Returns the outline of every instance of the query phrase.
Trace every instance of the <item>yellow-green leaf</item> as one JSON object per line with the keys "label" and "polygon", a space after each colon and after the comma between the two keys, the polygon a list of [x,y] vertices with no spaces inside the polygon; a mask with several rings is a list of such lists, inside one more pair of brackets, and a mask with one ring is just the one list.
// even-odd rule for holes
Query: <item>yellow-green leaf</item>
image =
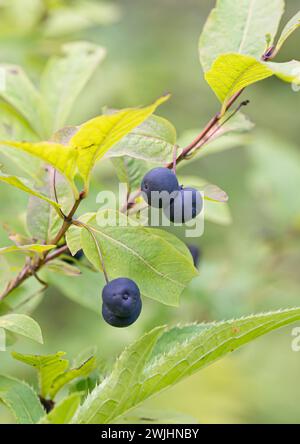
{"label": "yellow-green leaf", "polygon": [[41,329],[39,325],[35,320],[28,316],[23,314],[8,314],[0,317],[0,328],[2,328],[16,334],[21,335],[39,343],[43,344],[43,339]]}
{"label": "yellow-green leaf", "polygon": [[[89,230],[81,229],[81,244],[86,257],[97,269],[101,270],[102,266],[99,247],[101,250],[107,273],[110,279],[125,276],[137,282],[142,295],[172,306],[178,306],[180,296],[184,289],[198,273],[194,266],[190,253],[186,245],[172,234],[166,231],[142,226],[130,226],[125,215],[111,210],[102,210],[88,222]],[[112,221],[106,224],[108,220]]]}
{"label": "yellow-green leaf", "polygon": [[[66,236],[66,242],[70,251],[73,257],[76,253],[82,249],[81,240],[81,233],[82,227],[79,227],[75,225],[72,225],[66,233],[65,238]],[[86,223],[95,216],[95,213],[86,213],[78,218],[77,220],[81,222]]]}
{"label": "yellow-green leaf", "polygon": [[56,354],[50,355],[41,356],[37,355],[29,355],[21,354],[16,352],[12,352],[12,356],[19,361],[24,363],[33,367],[38,371],[39,375],[39,384],[41,396],[45,398],[48,394],[51,386],[54,380],[60,375],[65,372],[69,365],[69,361],[62,357],[66,354],[63,352],[57,352]]}
{"label": "yellow-green leaf", "polygon": [[96,367],[96,358],[92,356],[86,361],[78,367],[65,372],[58,376],[53,382],[50,388],[49,393],[52,400],[61,388],[71,381],[79,377],[84,377],[89,375]]}
{"label": "yellow-green leaf", "polygon": [[81,393],[73,393],[67,397],[57,404],[51,412],[44,416],[42,418],[39,422],[39,424],[68,424],[72,419],[80,404],[81,398]]}
{"label": "yellow-green leaf", "polygon": [[200,61],[205,72],[209,70],[214,62],[221,54],[230,53],[238,53],[258,58],[261,57],[266,49],[266,35],[269,35],[269,46],[273,43],[284,9],[284,0],[217,0],[216,6],[211,12],[207,20],[200,38],[199,47]]}
{"label": "yellow-green leaf", "polygon": [[160,98],[151,105],[143,108],[139,108],[125,109],[110,115],[102,115],[91,120],[82,125],[74,136],[70,139],[70,148],[79,152],[77,163],[79,173],[88,188],[89,179],[93,167],[97,160],[101,159],[109,149],[126,135],[150,116],[158,106],[168,100],[168,95]]}
{"label": "yellow-green leaf", "polygon": [[1,70],[4,70],[5,80],[5,88],[0,90],[0,98],[1,98],[12,106],[18,113],[24,117],[35,133],[41,137],[44,137],[45,133],[44,128],[44,124],[41,117],[43,113],[43,106],[42,99],[40,94],[24,72],[19,66],[9,65],[0,65]]}
{"label": "yellow-green leaf", "polygon": [[9,409],[15,417],[18,423],[23,424],[34,424],[42,418],[44,414],[44,410],[34,390],[27,384],[19,380],[4,375],[0,375],[0,399]]}
{"label": "yellow-green leaf", "polygon": [[20,189],[25,192],[41,199],[45,201],[51,205],[57,210],[59,210],[60,206],[60,205],[43,194],[42,194],[37,191],[26,185],[26,179],[22,179],[15,176],[7,175],[0,173],[0,181],[1,181],[8,184]]}
{"label": "yellow-green leaf", "polygon": [[19,252],[25,252],[25,253],[29,252],[38,253],[42,253],[50,250],[56,247],[56,245],[43,245],[33,244],[31,245],[26,245],[18,246],[14,245],[6,247],[0,248],[0,254]]}
{"label": "yellow-green leaf", "polygon": [[47,122],[50,134],[58,130],[64,126],[79,94],[86,84],[99,64],[104,58],[106,53],[105,49],[89,42],[72,42],[62,46],[63,56],[55,56],[50,59],[42,76],[41,83],[41,92],[47,106],[47,110],[49,115]]}
{"label": "yellow-green leaf", "polygon": [[300,11],[298,11],[296,15],[292,17],[292,18],[287,24],[284,28],[276,46],[276,52],[278,52],[289,37],[295,30],[300,27]]}
{"label": "yellow-green leaf", "polygon": [[61,144],[44,141],[35,143],[26,142],[4,141],[0,141],[0,145],[4,145],[10,147],[21,150],[41,159],[51,165],[65,176],[69,180],[74,190],[74,179],[76,172],[76,165],[78,153],[77,150],[70,146]]}
{"label": "yellow-green leaf", "polygon": [[263,62],[252,57],[239,54],[224,54],[217,58],[212,67],[206,74],[205,77],[208,83],[222,103],[222,112],[225,112],[226,106],[230,98],[236,93],[246,87],[257,82],[265,79],[274,75],[287,82],[300,82],[300,62],[294,61],[285,63]]}

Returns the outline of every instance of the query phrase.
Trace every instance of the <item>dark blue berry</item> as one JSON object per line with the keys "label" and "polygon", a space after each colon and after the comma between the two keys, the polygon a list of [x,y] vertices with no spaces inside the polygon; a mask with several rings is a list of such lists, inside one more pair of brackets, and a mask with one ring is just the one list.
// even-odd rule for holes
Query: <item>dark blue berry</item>
{"label": "dark blue berry", "polygon": [[136,306],[134,311],[127,317],[120,317],[116,315],[108,308],[106,304],[103,303],[102,308],[102,315],[105,321],[112,326],[121,328],[129,326],[135,322],[138,318],[141,312],[142,307],[141,298]]}
{"label": "dark blue berry", "polygon": [[199,247],[195,245],[190,245],[192,244],[188,245],[187,246],[190,252],[193,259],[194,265],[197,269],[198,268],[201,256],[201,251]]}
{"label": "dark blue berry", "polygon": [[75,259],[77,260],[81,260],[83,258],[84,254],[82,249],[80,249],[74,256]]}
{"label": "dark blue berry", "polygon": [[201,195],[199,191],[193,188],[187,188],[182,188],[175,198],[168,207],[164,209],[165,215],[169,218],[171,222],[176,223],[185,223],[195,218],[199,215],[202,210],[203,206],[203,200]]}
{"label": "dark blue berry", "polygon": [[71,257],[70,258],[69,260],[67,257],[64,257],[64,261],[70,264],[74,264],[74,260],[71,259],[74,259],[78,261],[82,259],[84,255],[83,251],[81,248],[73,257],[70,251],[66,254]]}
{"label": "dark blue berry", "polygon": [[111,281],[103,288],[102,295],[103,302],[107,307],[111,311],[116,315],[120,317],[127,317],[131,315],[139,304],[140,300],[140,292],[138,287],[134,281],[130,279],[126,278],[119,278]]}
{"label": "dark blue berry", "polygon": [[[162,167],[158,167],[153,169],[146,174],[143,179],[141,186],[141,190],[145,201],[150,205],[157,208],[161,208],[166,206],[170,204],[170,198],[175,196],[179,189],[179,184],[176,176],[173,171],[167,168]],[[159,195],[161,192],[161,196]]]}

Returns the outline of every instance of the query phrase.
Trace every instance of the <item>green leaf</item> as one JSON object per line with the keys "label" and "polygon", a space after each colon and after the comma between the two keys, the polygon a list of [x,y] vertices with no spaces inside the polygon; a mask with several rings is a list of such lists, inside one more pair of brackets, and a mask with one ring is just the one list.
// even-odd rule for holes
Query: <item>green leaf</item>
{"label": "green leaf", "polygon": [[174,146],[176,142],[176,130],[170,122],[158,116],[152,115],[144,122],[132,131],[119,142],[115,145],[107,152],[106,157],[112,158],[112,162],[115,168],[120,182],[128,184],[128,193],[139,188],[143,177],[149,170],[155,166],[170,162],[173,158]]}
{"label": "green leaf", "polygon": [[296,15],[292,17],[292,18],[287,24],[284,28],[283,30],[276,46],[276,54],[281,49],[286,40],[290,37],[293,32],[297,30],[300,26],[300,11],[298,11]]}
{"label": "green leaf", "polygon": [[28,316],[23,314],[8,314],[0,317],[0,328],[4,328],[4,329],[16,334],[26,337],[40,343],[43,343],[42,333],[38,323]]}
{"label": "green leaf", "polygon": [[228,201],[228,197],[227,193],[217,186],[212,184],[206,184],[203,189],[204,193],[205,199],[209,201],[216,202],[226,203]]}
{"label": "green leaf", "polygon": [[205,77],[208,83],[222,103],[222,113],[224,113],[229,99],[236,93],[246,87],[257,82],[265,79],[274,75],[287,82],[291,82],[300,83],[300,62],[294,61],[283,63],[266,62],[260,61],[252,57],[233,53],[219,56],[210,70],[206,72]]}
{"label": "green leaf", "polygon": [[75,266],[65,262],[64,260],[56,259],[55,259],[45,265],[44,268],[56,274],[60,274],[68,276],[72,276],[74,277],[78,276],[82,273],[81,272],[79,268]]}
{"label": "green leaf", "polygon": [[65,354],[64,352],[57,352],[56,354],[43,356],[35,355],[26,355],[15,352],[12,352],[12,357],[24,363],[33,367],[38,371],[39,377],[39,383],[40,393],[43,398],[46,398],[48,394],[55,379],[59,376],[65,372],[69,365],[69,361],[62,358]]}
{"label": "green leaf", "polygon": [[173,157],[173,152],[176,141],[176,130],[170,122],[163,118],[153,115],[152,115],[140,125],[134,129],[124,137],[107,152],[106,157],[118,157],[127,156],[142,160],[160,164],[170,162]]}
{"label": "green leaf", "polygon": [[0,97],[11,105],[24,117],[35,133],[41,137],[45,136],[44,124],[41,117],[43,108],[41,96],[37,90],[20,67],[11,65],[0,65],[0,69],[4,70],[5,82],[5,88],[0,91]]}
{"label": "green leaf", "polygon": [[29,253],[27,252],[36,253],[41,253],[46,252],[56,247],[56,245],[43,245],[34,244],[30,245],[24,245],[18,246],[14,245],[7,247],[0,248],[0,255],[3,254],[9,253],[20,252]]}
{"label": "green leaf", "polygon": [[105,57],[105,51],[102,47],[86,42],[74,42],[62,46],[63,57],[52,57],[48,63],[41,79],[41,92],[46,105],[48,108],[48,121],[49,133],[52,134],[65,125],[74,104],[79,94],[86,84],[96,69],[99,64]]}
{"label": "green leaf", "polygon": [[131,412],[130,412],[122,417],[117,419],[116,424],[180,424],[197,424],[197,419],[189,415],[173,411],[154,409],[156,410],[142,408],[138,408]]}
{"label": "green leaf", "polygon": [[49,396],[51,400],[56,396],[57,392],[69,382],[77,378],[87,376],[95,369],[96,364],[96,360],[93,356],[88,359],[78,367],[68,370],[69,366],[69,360],[61,358],[66,354],[63,352],[59,352],[53,355],[40,356],[36,355],[25,355],[13,352],[12,356],[16,359],[26,364],[33,366],[39,372],[39,385],[41,393],[41,396],[45,398]]}
{"label": "green leaf", "polygon": [[[146,399],[178,382],[255,339],[269,332],[290,324],[300,319],[300,308],[295,308],[282,311],[254,315],[235,320],[209,324],[196,324],[180,327],[176,327],[162,334],[163,329],[156,329],[144,336],[126,350],[117,361],[111,374],[98,386],[91,393],[78,410],[73,420],[74,423],[105,423],[116,422],[116,418],[120,417]],[[141,355],[141,351],[147,351],[147,356]]]}
{"label": "green leaf", "polygon": [[205,203],[205,212],[204,214],[205,220],[221,225],[227,226],[231,224],[232,222],[232,218],[230,210],[228,204],[224,203],[215,202],[207,200]]}
{"label": "green leaf", "polygon": [[[97,213],[97,220],[102,226],[96,222],[96,215],[88,223],[102,252],[108,276],[112,279],[123,276],[136,280],[141,291],[142,295],[159,301],[165,304],[177,306],[182,292],[189,282],[197,275],[197,271],[194,267],[189,250],[180,240],[165,231],[151,228],[124,226],[127,218],[108,209]],[[81,239],[84,252],[86,256],[97,269],[102,270],[98,249],[90,233],[85,228],[81,233]],[[120,224],[103,226],[105,220],[116,217],[120,217]]]}
{"label": "green leaf", "polygon": [[226,192],[216,185],[209,183],[205,180],[197,176],[190,176],[178,175],[178,181],[185,186],[191,186],[198,189],[204,193],[204,199],[208,201],[219,202],[224,203],[228,201],[228,196]]}
{"label": "green leaf", "polygon": [[29,140],[34,141],[38,140],[38,136],[32,129],[25,118],[11,105],[9,103],[0,101],[0,106],[1,115],[0,128],[0,139],[21,140]]}
{"label": "green leaf", "polygon": [[219,120],[220,127],[213,137],[212,136],[208,142],[208,145],[212,143],[217,139],[223,137],[224,135],[239,136],[244,133],[250,131],[254,128],[254,124],[250,121],[248,117],[241,112],[239,112],[233,116],[231,111],[227,111],[224,115],[222,119]]}
{"label": "green leaf", "polygon": [[65,398],[56,405],[52,411],[42,418],[39,422],[39,424],[68,424],[72,419],[80,404],[81,399],[81,395],[77,393],[74,393]]}
{"label": "green leaf", "polygon": [[[58,212],[45,202],[33,196],[30,198],[27,213],[27,228],[33,239],[42,243],[49,243],[55,236],[59,230],[62,224],[62,219]],[[41,185],[36,189],[41,193],[49,198],[53,201],[57,198],[60,207],[64,214],[69,214],[70,211],[74,203],[74,196],[71,187],[65,178],[51,167],[50,166],[44,167],[40,169],[39,178]],[[55,184],[56,196],[54,189],[54,182]]]}
{"label": "green leaf", "polygon": [[60,275],[59,280],[54,273],[47,273],[47,282],[52,286],[60,291],[62,295],[67,296],[70,300],[99,314],[100,309],[100,297],[101,289],[104,287],[105,283],[104,277],[100,274],[81,265],[77,265],[81,272],[79,276],[75,277]]}
{"label": "green leaf", "polygon": [[76,195],[79,193],[77,192],[74,183],[74,179],[76,172],[76,165],[78,153],[77,150],[72,147],[58,143],[48,142],[38,142],[34,143],[26,142],[4,141],[0,141],[0,145],[4,145],[10,147],[23,151],[37,157],[52,166],[68,179]]}
{"label": "green leaf", "polygon": [[[38,141],[38,136],[33,131],[24,117],[17,112],[10,104],[4,102],[0,102],[0,111],[1,115],[0,126],[0,140],[19,140]],[[13,174],[18,176],[26,174],[29,178],[37,179],[37,172],[40,168],[41,161],[22,151],[11,148],[8,151],[4,146],[0,147],[0,154],[1,152],[0,163],[3,165],[6,172],[13,172]]]}
{"label": "green leaf", "polygon": [[58,7],[54,7],[49,11],[46,23],[43,23],[43,30],[47,38],[60,37],[66,38],[67,35],[77,33],[87,28],[92,27],[114,23],[120,18],[120,9],[118,5],[110,2],[86,1],[79,1],[71,3],[64,2],[64,6]]}
{"label": "green leaf", "polygon": [[289,83],[293,83],[296,85],[300,85],[300,62],[296,60],[292,60],[292,61],[284,63],[267,62],[266,64],[272,71],[275,76],[284,81]]}
{"label": "green leaf", "polygon": [[[199,158],[225,151],[231,149],[248,145],[252,137],[245,133],[253,128],[254,125],[241,113],[239,113],[221,127],[217,133],[195,154],[195,158]],[[180,137],[178,143],[182,146],[188,145],[199,133],[199,130],[186,130]],[[224,119],[229,115],[225,112]],[[179,169],[181,164],[177,166]]]}
{"label": "green leaf", "polygon": [[57,377],[53,382],[50,389],[49,394],[52,400],[54,398],[59,390],[67,384],[77,378],[82,377],[88,376],[96,367],[96,359],[92,356],[78,367],[65,372]]}
{"label": "green leaf", "polygon": [[[72,225],[69,229],[66,234],[66,242],[70,251],[73,256],[80,250],[82,249],[81,240],[81,232],[82,228],[74,225]],[[86,223],[96,214],[94,213],[86,213],[78,218],[78,221],[85,223]]]}
{"label": "green leaf", "polygon": [[207,181],[196,176],[187,176],[179,175],[178,178],[180,183],[191,186],[203,191],[205,200],[204,209],[204,216],[205,220],[221,225],[230,225],[232,221],[231,215],[229,207],[227,203],[228,199],[228,196],[225,191],[224,191],[217,186],[212,184],[207,183]]}
{"label": "green leaf", "polygon": [[30,314],[34,311],[41,301],[43,297],[44,288],[33,276],[25,281],[22,285],[18,287],[13,290],[6,296],[5,301],[2,301],[1,306],[3,310],[3,314],[7,314],[9,312],[24,314]]}
{"label": "green leaf", "polygon": [[6,333],[4,328],[0,328],[0,352],[2,351],[6,351]]}
{"label": "green leaf", "polygon": [[135,399],[141,396],[141,375],[143,370],[155,344],[165,327],[158,327],[145,335],[130,346],[123,352],[115,364],[111,374],[102,383],[93,390],[84,403],[78,410],[72,422],[79,423],[97,423],[99,424],[106,423],[130,409],[133,404]]}
{"label": "green leaf", "polygon": [[219,56],[225,53],[237,53],[251,56],[259,59],[263,54],[267,48],[266,43],[266,36],[269,35],[269,47],[273,43],[284,9],[284,0],[218,0],[215,10],[213,9],[206,23],[200,39],[199,46],[200,59],[204,72],[208,71]]}
{"label": "green leaf", "polygon": [[103,115],[95,118],[83,124],[73,136],[69,139],[69,144],[65,144],[54,142],[42,142],[32,143],[28,142],[0,141],[0,145],[3,145],[24,151],[41,159],[45,162],[51,165],[69,180],[76,197],[79,195],[74,183],[74,179],[77,171],[84,181],[86,189],[88,189],[91,172],[95,164],[111,147],[152,114],[158,106],[167,100],[170,96],[163,96],[150,106],[143,108],[126,109],[118,112],[112,115]]}
{"label": "green leaf", "polygon": [[145,120],[154,112],[156,108],[168,99],[169,95],[160,98],[150,106],[143,108],[135,108],[122,110],[111,115],[103,115],[95,118],[83,124],[75,135],[70,139],[70,147],[79,152],[79,156],[77,161],[77,165],[80,175],[84,181],[86,188],[88,188],[91,172],[96,162],[104,156],[108,150],[131,131]]}
{"label": "green leaf", "polygon": [[83,363],[89,360],[91,356],[95,356],[97,353],[97,346],[93,345],[92,345],[90,346],[89,346],[80,351],[72,361],[72,366],[75,367],[80,367],[82,364]]}
{"label": "green leaf", "polygon": [[19,423],[24,424],[36,424],[45,413],[41,404],[36,394],[30,386],[23,382],[13,378],[2,375],[0,375],[0,398],[5,405],[10,409]]}
{"label": "green leaf", "polygon": [[125,156],[123,157],[117,157],[112,159],[112,162],[116,170],[119,181],[123,183],[127,184],[128,190],[129,193],[134,190],[138,189],[140,187],[142,179],[147,172],[151,169],[150,163],[131,157]]}
{"label": "green leaf", "polygon": [[55,208],[57,212],[58,211],[60,207],[56,202],[50,199],[46,196],[42,194],[30,187],[30,185],[26,179],[21,178],[14,176],[8,175],[1,173],[0,174],[0,181],[8,184],[20,189],[25,192],[45,201]]}

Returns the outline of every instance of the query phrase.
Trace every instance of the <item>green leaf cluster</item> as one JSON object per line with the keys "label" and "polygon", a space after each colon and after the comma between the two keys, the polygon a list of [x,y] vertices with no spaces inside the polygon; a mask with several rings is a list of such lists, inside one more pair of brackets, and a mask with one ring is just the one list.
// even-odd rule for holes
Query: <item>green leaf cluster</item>
{"label": "green leaf cluster", "polygon": [[265,79],[274,75],[286,82],[300,84],[300,62],[294,60],[283,63],[267,61],[277,54],[286,40],[299,26],[299,13],[286,25],[277,43],[274,43],[282,15],[284,11],[284,0],[243,0],[239,2],[235,0],[218,0],[215,8],[211,13],[200,37],[199,46],[200,61],[205,74],[205,78],[209,85],[222,103],[222,113],[225,112],[227,104],[232,96],[252,84]]}

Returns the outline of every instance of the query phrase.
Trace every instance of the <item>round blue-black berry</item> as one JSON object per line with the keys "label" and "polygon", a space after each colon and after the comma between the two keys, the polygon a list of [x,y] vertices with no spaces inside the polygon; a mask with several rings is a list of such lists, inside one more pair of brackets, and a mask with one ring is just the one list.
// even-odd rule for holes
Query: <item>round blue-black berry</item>
{"label": "round blue-black berry", "polygon": [[202,210],[203,206],[203,200],[201,195],[199,191],[193,188],[186,187],[188,188],[182,188],[177,195],[171,202],[169,206],[164,209],[165,214],[171,222],[176,223],[185,223],[195,218],[199,215]]}
{"label": "round blue-black berry", "polygon": [[131,316],[124,317],[120,317],[118,316],[109,309],[106,304],[102,303],[102,314],[103,318],[109,325],[120,328],[125,327],[127,327],[134,323],[138,318],[141,312],[142,306],[141,300],[139,300],[139,302],[136,306],[134,311],[129,315]]}
{"label": "round blue-black berry", "polygon": [[103,302],[108,309],[115,315],[119,317],[124,318],[131,316],[141,304],[140,290],[134,281],[130,279],[126,278],[117,278],[107,283],[103,289],[102,296]]}
{"label": "round blue-black berry", "polygon": [[158,167],[149,171],[144,177],[141,184],[141,189],[144,200],[151,206],[158,208],[162,208],[170,204],[170,198],[174,197],[178,192],[180,188],[177,178],[173,171],[167,168],[162,167]]}
{"label": "round blue-black berry", "polygon": [[65,254],[68,256],[70,256],[70,260],[68,257],[64,257],[63,261],[70,264],[74,264],[74,259],[78,261],[79,261],[83,258],[84,254],[82,249],[81,248],[73,257],[70,251]]}
{"label": "round blue-black berry", "polygon": [[74,256],[75,259],[77,260],[81,260],[83,258],[84,254],[82,249],[80,249]]}

